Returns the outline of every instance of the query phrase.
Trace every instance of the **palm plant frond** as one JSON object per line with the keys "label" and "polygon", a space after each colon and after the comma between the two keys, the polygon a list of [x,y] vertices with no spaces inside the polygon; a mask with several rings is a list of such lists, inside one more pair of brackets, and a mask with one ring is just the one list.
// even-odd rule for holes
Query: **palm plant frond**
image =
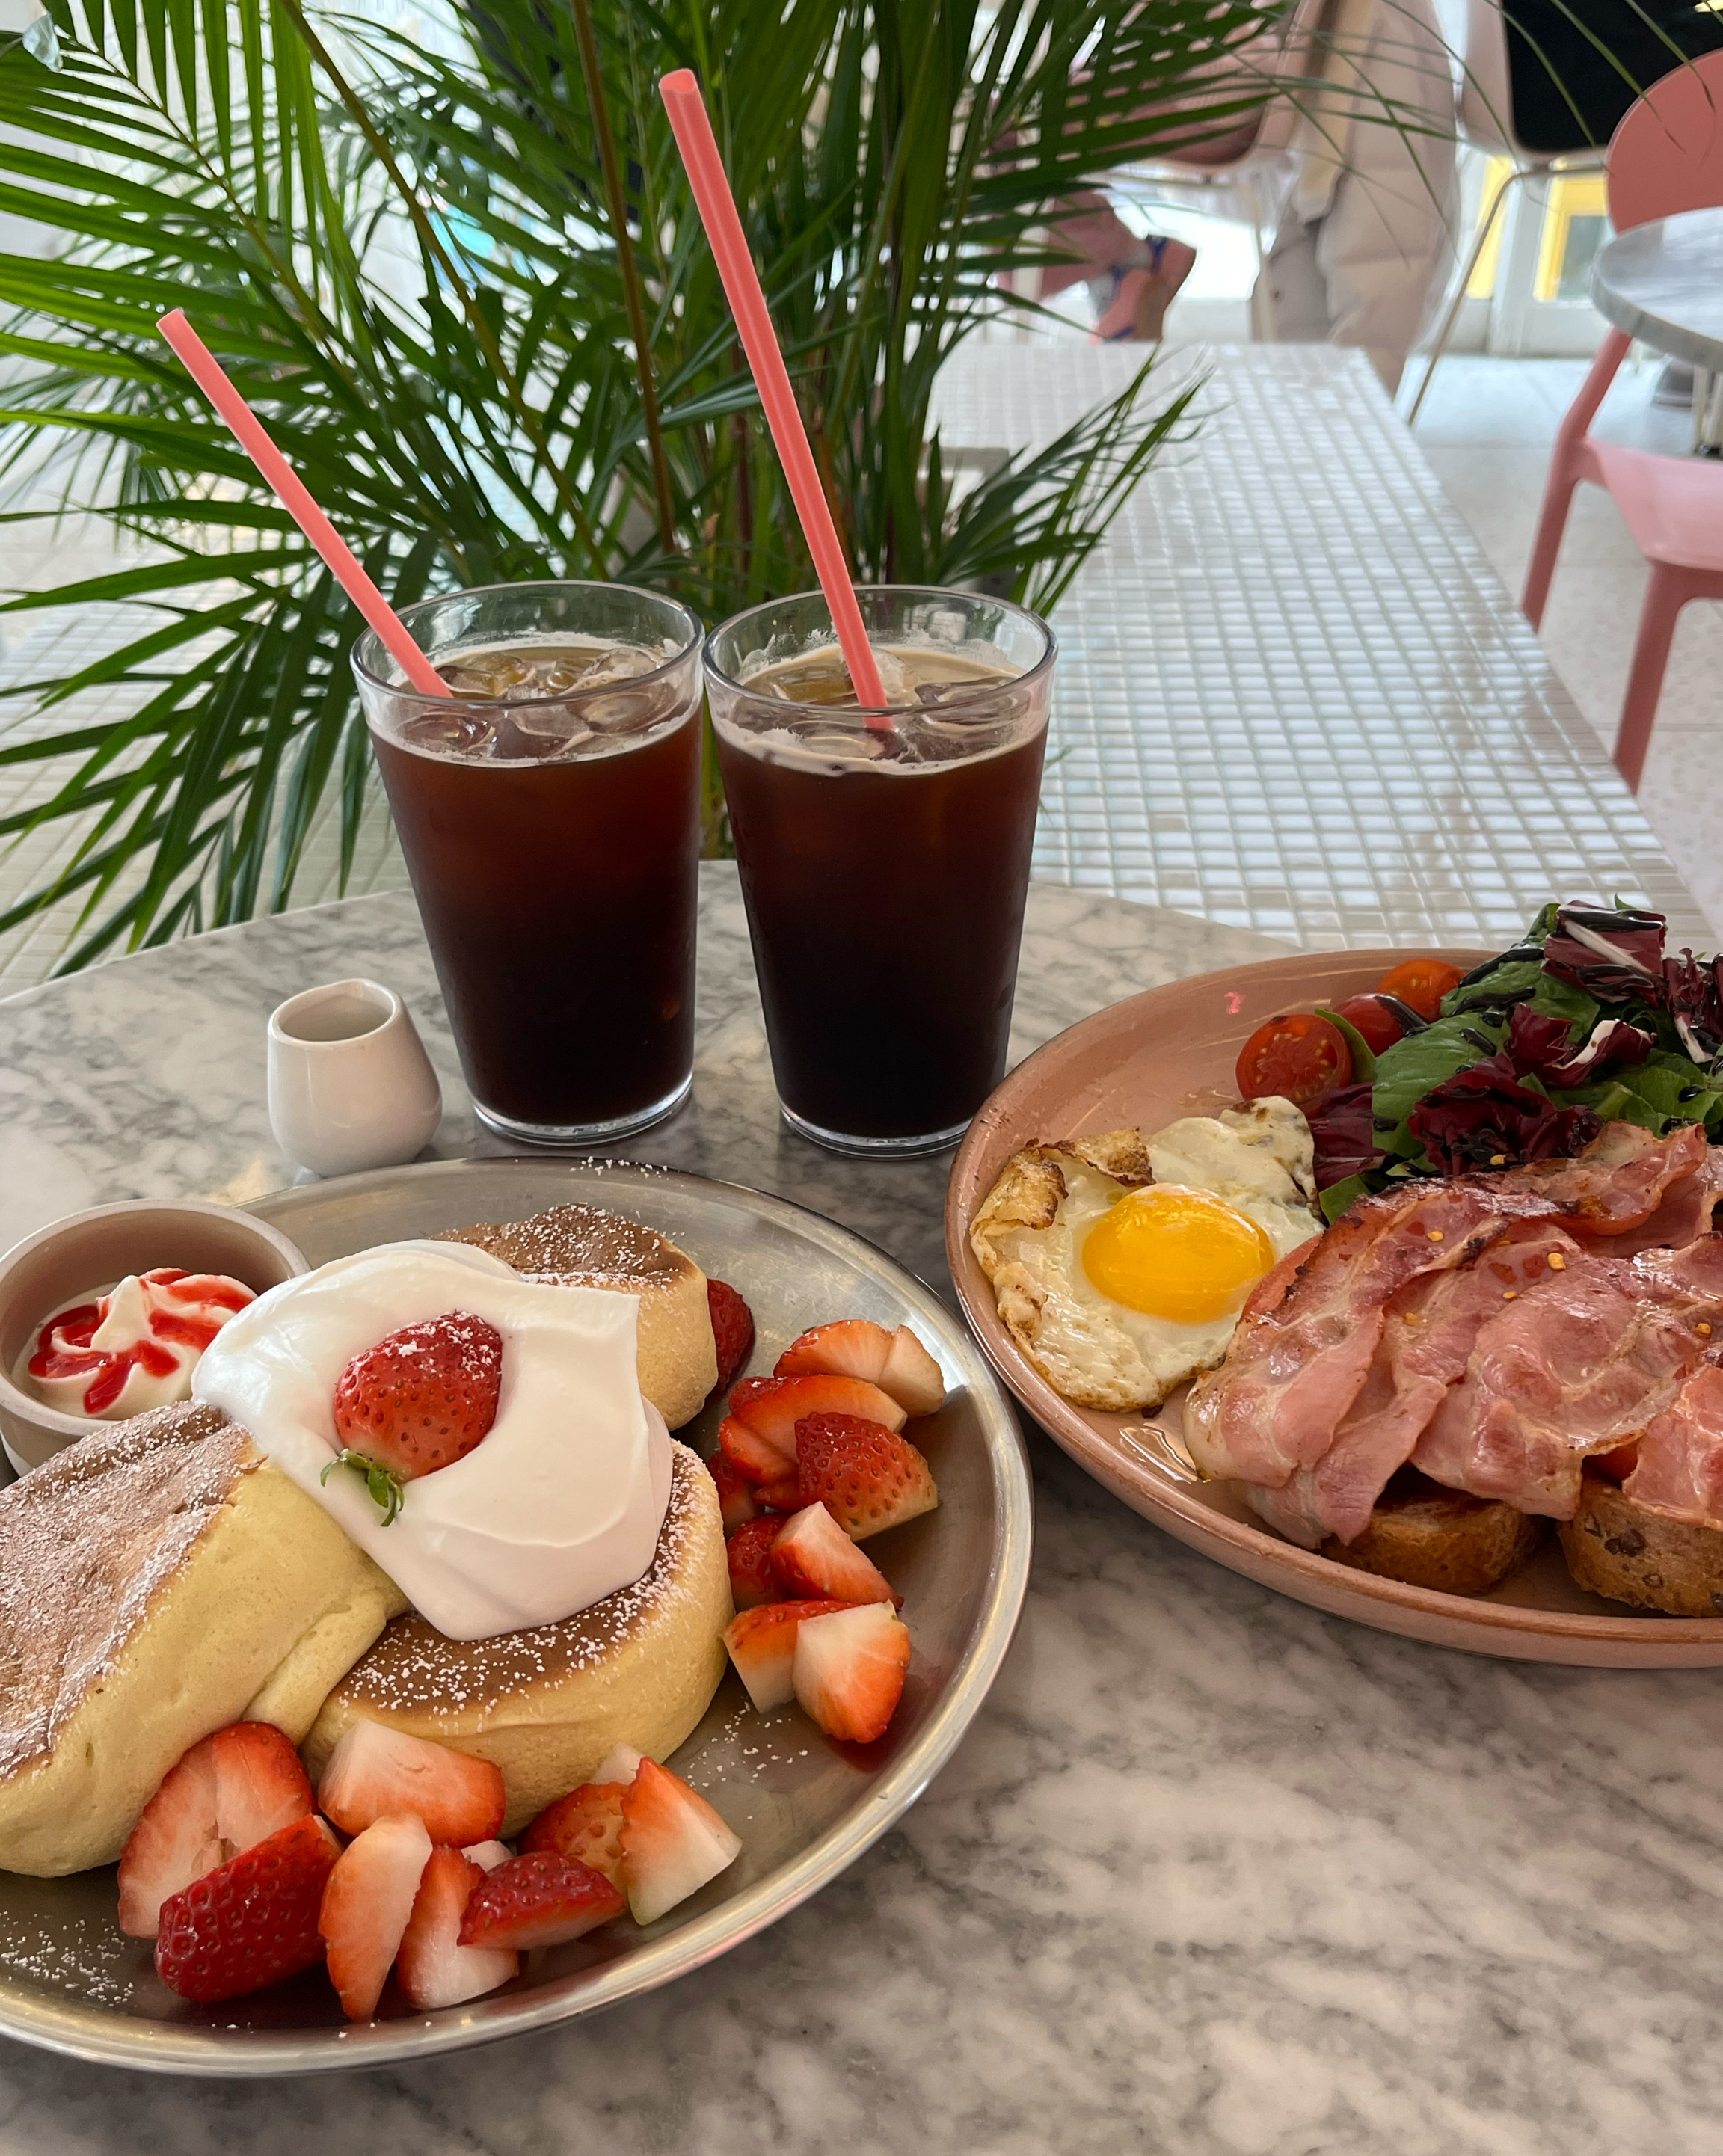
{"label": "palm plant frond", "polygon": [[[0,487],[53,486],[53,514],[94,510],[141,554],[102,577],[9,598],[8,613],[124,604],[131,628],[114,651],[8,693],[35,711],[0,741],[0,762],[49,763],[58,783],[19,829],[65,830],[59,865],[0,926],[74,898],[80,917],[63,966],[288,904],[324,804],[336,801],[344,878],[368,803],[367,746],[346,664],[357,618],[154,334],[158,315],[182,305],[395,603],[456,586],[547,576],[621,577],[669,588],[709,620],[813,579],[654,87],[672,66],[700,72],[851,561],[867,581],[973,582],[1044,607],[1054,604],[1144,469],[1193,424],[1190,393],[1158,400],[1149,369],[1048,448],[958,485],[934,418],[940,374],[967,338],[1016,305],[1000,274],[1047,260],[1059,208],[1115,167],[1237,121],[1277,88],[1270,69],[1243,63],[1284,10],[1273,0],[469,0],[430,41],[305,0],[50,0],[54,48],[0,39],[0,208],[57,234],[45,254],[0,254]],[[130,701],[120,716],[82,716],[79,700],[97,686]]]}

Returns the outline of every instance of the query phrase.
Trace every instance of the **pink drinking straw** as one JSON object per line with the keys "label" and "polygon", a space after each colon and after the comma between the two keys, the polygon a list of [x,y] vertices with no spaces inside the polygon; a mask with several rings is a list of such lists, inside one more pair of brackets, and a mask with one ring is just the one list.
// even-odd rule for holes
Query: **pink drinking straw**
{"label": "pink drinking straw", "polygon": [[700,88],[692,70],[684,69],[664,75],[659,85],[838,636],[854,686],[871,727],[890,732],[890,721],[879,713],[886,699],[846,566],[838,535],[822,485]]}
{"label": "pink drinking straw", "polygon": [[412,638],[372,580],[223,372],[182,311],[175,310],[158,320],[158,329],[362,615],[420,694],[447,698],[454,693]]}

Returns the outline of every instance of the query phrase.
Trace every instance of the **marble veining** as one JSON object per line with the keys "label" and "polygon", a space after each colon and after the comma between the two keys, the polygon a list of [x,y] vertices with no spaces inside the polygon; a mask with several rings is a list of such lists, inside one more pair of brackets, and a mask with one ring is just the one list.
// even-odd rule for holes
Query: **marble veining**
{"label": "marble veining", "polygon": [[[1414,1645],[1322,1616],[1213,1566],[1131,1515],[1037,1435],[1038,1551],[1024,1620],[997,1688],[955,1759],[904,1820],[824,1895],[705,1970],[600,2018],[421,2067],[285,2085],[150,2081],[0,2045],[0,2156],[105,2156],[169,2148],[178,2156],[805,2156],[1179,2151],[1204,2156],[1517,2156],[1604,2148],[1709,2156],[1723,2086],[1723,1977],[1718,1974],[1723,1737],[1716,1674],[1603,1673],[1498,1663]],[[249,925],[0,1004],[0,1240],[77,1205],[128,1192],[261,1191],[282,1177],[263,1115],[262,1017],[281,996],[352,969],[375,973],[408,997],[448,1090],[439,1153],[471,1150],[473,1136],[411,904],[393,896]],[[734,880],[705,870],[700,1050],[695,1107],[632,1147],[638,1155],[748,1179],[833,1213],[941,1281],[936,1213],[946,1163],[860,1169],[816,1155],[775,1122]],[[1271,950],[1259,936],[1043,886],[1033,894],[1016,1050],[1132,988]]]}

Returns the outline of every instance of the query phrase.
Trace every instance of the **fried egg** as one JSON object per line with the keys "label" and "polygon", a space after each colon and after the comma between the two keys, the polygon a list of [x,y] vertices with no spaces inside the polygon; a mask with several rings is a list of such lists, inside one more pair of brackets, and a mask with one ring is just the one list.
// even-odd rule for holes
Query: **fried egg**
{"label": "fried egg", "polygon": [[1006,1167],[971,1229],[971,1245],[993,1288],[1001,1317],[1032,1362],[1064,1397],[1081,1406],[1120,1409],[1156,1407],[1179,1383],[1221,1363],[1249,1293],[1279,1260],[1319,1232],[1309,1125],[1290,1102],[1273,1097],[1214,1117],[1188,1116],[1147,1137],[1135,1129],[1019,1152]]}

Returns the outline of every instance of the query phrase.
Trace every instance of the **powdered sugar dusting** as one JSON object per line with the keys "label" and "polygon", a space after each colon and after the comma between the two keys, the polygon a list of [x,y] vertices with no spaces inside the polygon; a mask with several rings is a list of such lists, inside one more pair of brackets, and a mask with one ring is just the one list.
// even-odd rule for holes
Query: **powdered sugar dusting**
{"label": "powdered sugar dusting", "polygon": [[397,1619],[338,1686],[336,1697],[380,1711],[424,1709],[461,1715],[474,1706],[490,1709],[531,1697],[541,1686],[603,1664],[644,1625],[694,1596],[687,1562],[699,1507],[716,1505],[710,1476],[696,1455],[674,1441],[670,1496],[652,1563],[642,1578],[559,1624],[456,1644],[416,1615]]}
{"label": "powdered sugar dusting", "polygon": [[169,1586],[197,1541],[231,1499],[241,1479],[263,1464],[249,1436],[212,1406],[179,1402],[81,1440],[0,1493],[0,1776],[8,1776],[51,1753],[63,1728],[89,1694],[109,1675],[160,1593]]}
{"label": "powdered sugar dusting", "polygon": [[515,1223],[477,1224],[448,1231],[435,1240],[464,1242],[484,1250],[530,1277],[556,1281],[577,1281],[593,1285],[626,1287],[672,1281],[691,1267],[691,1261],[673,1244],[653,1229],[588,1204],[575,1203],[553,1208]]}

